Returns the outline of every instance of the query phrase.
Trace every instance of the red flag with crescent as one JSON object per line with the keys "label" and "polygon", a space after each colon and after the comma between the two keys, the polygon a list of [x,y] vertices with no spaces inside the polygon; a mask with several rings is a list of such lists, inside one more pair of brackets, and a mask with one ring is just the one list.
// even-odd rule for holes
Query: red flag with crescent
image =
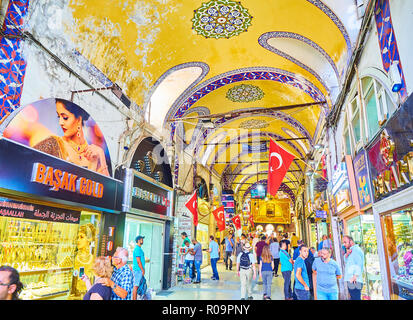
{"label": "red flag with crescent", "polygon": [[234,216],[232,219],[231,219],[235,226],[237,230],[240,229],[241,229],[241,220],[239,215]]}
{"label": "red flag with crescent", "polygon": [[251,211],[249,214],[249,222],[250,222],[252,227],[254,227],[253,217]]}
{"label": "red flag with crescent", "polygon": [[213,214],[217,222],[217,224],[219,231],[221,231],[225,230],[225,215],[224,206],[221,206],[213,211]]}
{"label": "red flag with crescent", "polygon": [[192,214],[193,216],[193,222],[196,227],[198,224],[198,214],[197,201],[197,197],[196,190],[193,195],[190,198],[185,204],[185,205]]}
{"label": "red flag with crescent", "polygon": [[291,154],[285,150],[277,144],[270,138],[269,163],[267,191],[271,195],[275,196],[295,156]]}

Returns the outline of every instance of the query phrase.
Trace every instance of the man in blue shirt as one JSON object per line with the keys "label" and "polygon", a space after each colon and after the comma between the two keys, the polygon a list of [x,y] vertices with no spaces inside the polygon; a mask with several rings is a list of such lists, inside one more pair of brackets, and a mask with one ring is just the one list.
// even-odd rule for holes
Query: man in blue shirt
{"label": "man in blue shirt", "polygon": [[325,248],[320,251],[320,258],[315,259],[312,266],[313,272],[313,277],[312,275],[314,286],[315,286],[314,295],[315,300],[338,300],[338,290],[337,279],[340,279],[342,274],[339,266],[335,260],[331,259],[331,249]]}
{"label": "man in blue shirt", "polygon": [[294,269],[295,281],[294,286],[296,295],[298,300],[309,300],[310,296],[309,279],[305,262],[305,260],[308,256],[308,247],[304,245],[301,245],[300,250],[300,255],[296,260],[294,264]]}
{"label": "man in blue shirt", "polygon": [[298,240],[297,243],[298,247],[295,248],[293,254],[293,260],[295,261],[298,257],[300,254],[300,248],[304,243],[304,241],[302,240]]}
{"label": "man in blue shirt", "polygon": [[347,285],[350,297],[350,300],[361,300],[361,292],[363,285],[364,258],[364,254],[361,248],[356,244],[351,236],[347,235],[343,237],[343,243],[346,249],[346,253],[344,257],[345,267],[344,280]]}
{"label": "man in blue shirt", "polygon": [[229,233],[225,239],[225,258],[224,256],[226,266],[226,270],[228,270],[228,259],[230,262],[229,269],[232,270],[232,261],[230,258],[233,252],[234,245],[234,241],[231,235]]}
{"label": "man in blue shirt", "polygon": [[140,282],[142,278],[145,274],[145,257],[144,252],[142,249],[143,241],[144,237],[140,235],[135,238],[136,244],[135,248],[133,252],[133,267],[134,281],[133,286],[134,284],[133,291],[133,300],[136,300],[137,296],[137,292]]}
{"label": "man in blue shirt", "polygon": [[281,271],[284,281],[284,292],[285,300],[292,300],[291,279],[291,275],[293,268],[293,263],[294,263],[291,257],[287,251],[288,246],[286,242],[281,242],[280,245],[280,255]]}
{"label": "man in blue shirt", "polygon": [[217,262],[219,258],[219,246],[217,242],[215,241],[214,240],[214,236],[211,235],[210,238],[209,250],[210,254],[210,259],[213,276],[210,278],[213,280],[219,280],[219,277],[217,269]]}

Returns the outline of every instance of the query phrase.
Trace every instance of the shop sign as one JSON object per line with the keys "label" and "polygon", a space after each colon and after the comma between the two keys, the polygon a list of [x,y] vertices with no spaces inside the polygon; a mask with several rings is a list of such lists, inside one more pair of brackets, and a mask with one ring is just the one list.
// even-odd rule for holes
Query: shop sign
{"label": "shop sign", "polygon": [[374,190],[374,196],[375,202],[399,191],[413,185],[413,96],[410,96],[408,100],[394,113],[391,119],[387,122],[386,126],[368,150],[368,157],[370,164],[371,177]]}
{"label": "shop sign", "polygon": [[349,184],[349,180],[347,170],[346,162],[342,162],[336,166],[338,166],[337,170],[334,173],[332,179],[332,194],[333,194],[337,212],[341,212],[352,205],[350,190]]}
{"label": "shop sign", "polygon": [[170,191],[162,188],[140,177],[135,174],[133,179],[132,196],[132,208],[146,211],[163,215],[167,215],[170,204]]}
{"label": "shop sign", "polygon": [[35,162],[33,166],[31,181],[32,182],[50,186],[50,190],[55,191],[59,191],[59,189],[63,189],[71,192],[75,192],[83,195],[92,196],[96,198],[102,198],[104,188],[103,184],[97,182],[90,179],[86,179],[85,177],[78,177],[77,175],[60,170],[61,169],[56,169],[51,166],[46,167],[43,163]]}
{"label": "shop sign", "polygon": [[123,186],[121,181],[95,173],[94,172],[72,164],[71,163],[38,151],[5,138],[0,139],[0,188],[7,190],[14,193],[24,193],[46,201],[55,201],[67,204],[80,204],[84,207],[100,210],[117,211],[121,211],[121,205]]}
{"label": "shop sign", "polygon": [[359,201],[360,207],[361,210],[368,205],[372,203],[372,194],[370,182],[369,175],[366,152],[363,148],[363,150],[357,154],[353,161],[353,165],[354,169],[356,184]]}
{"label": "shop sign", "polygon": [[6,198],[0,198],[0,217],[20,218],[25,219],[45,221],[76,224],[79,224],[81,212],[76,211],[63,209],[50,207],[46,206],[11,200]]}

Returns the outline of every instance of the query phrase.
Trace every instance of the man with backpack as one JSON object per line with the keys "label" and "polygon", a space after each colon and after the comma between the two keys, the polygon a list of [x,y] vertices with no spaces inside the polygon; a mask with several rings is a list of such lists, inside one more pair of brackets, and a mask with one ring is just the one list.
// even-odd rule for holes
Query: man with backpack
{"label": "man with backpack", "polygon": [[243,247],[243,251],[237,256],[237,274],[240,278],[241,286],[241,300],[246,300],[246,296],[248,300],[253,300],[252,293],[252,280],[256,280],[256,260],[253,254],[250,252],[252,248],[250,244],[247,241]]}

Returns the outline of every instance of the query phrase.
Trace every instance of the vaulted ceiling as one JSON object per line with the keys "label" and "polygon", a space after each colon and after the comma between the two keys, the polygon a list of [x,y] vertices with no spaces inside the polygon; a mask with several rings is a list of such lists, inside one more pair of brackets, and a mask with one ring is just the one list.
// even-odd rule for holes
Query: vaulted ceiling
{"label": "vaulted ceiling", "polygon": [[[177,134],[198,157],[199,161],[219,174],[228,173],[235,190],[246,190],[249,184],[266,178],[268,153],[265,148],[252,153],[246,152],[245,143],[272,138],[288,151],[302,158],[311,150],[323,124],[324,119],[339,93],[359,31],[361,22],[354,0],[243,0],[239,1],[223,0],[200,1],[196,0],[147,0],[143,1],[87,0],[70,2],[69,7],[73,24],[67,27],[80,51],[124,90],[142,109],[148,121],[172,139]],[[215,129],[201,127],[199,119],[184,119],[204,115],[230,112],[250,108],[263,108],[263,114],[213,118]],[[297,160],[283,181],[293,189],[304,165]],[[265,112],[265,108],[324,101],[328,103],[282,111]],[[224,143],[236,141],[228,146]]]}

